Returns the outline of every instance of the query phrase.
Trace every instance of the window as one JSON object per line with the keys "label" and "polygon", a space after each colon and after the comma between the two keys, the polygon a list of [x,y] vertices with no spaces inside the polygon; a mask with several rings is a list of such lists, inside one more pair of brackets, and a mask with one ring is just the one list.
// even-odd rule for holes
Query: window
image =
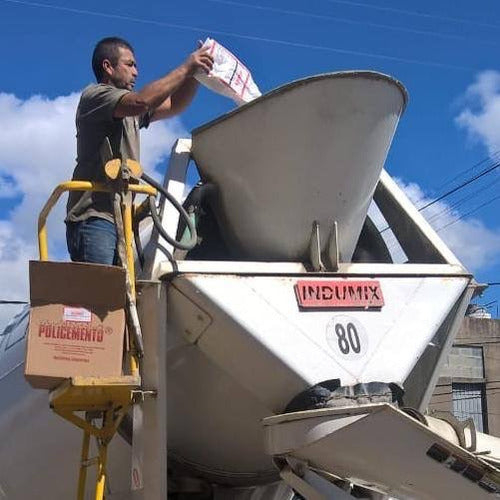
{"label": "window", "polygon": [[487,417],[485,383],[484,379],[485,375],[483,355],[483,350],[482,346],[458,345],[452,348],[443,369],[442,376],[451,378],[452,384],[452,413],[457,419],[462,421],[467,419],[472,418],[478,431],[487,432]]}
{"label": "window", "polygon": [[487,432],[487,415],[485,393],[485,383],[452,383],[453,405],[453,415],[459,420],[465,420],[469,418],[473,419],[476,429],[481,432]]}

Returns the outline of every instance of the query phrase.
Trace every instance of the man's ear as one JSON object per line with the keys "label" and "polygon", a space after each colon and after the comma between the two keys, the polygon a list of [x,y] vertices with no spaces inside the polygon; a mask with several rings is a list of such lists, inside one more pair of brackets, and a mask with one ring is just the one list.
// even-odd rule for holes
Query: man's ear
{"label": "man's ear", "polygon": [[112,75],[113,71],[113,66],[110,61],[111,60],[105,59],[102,62],[102,66],[105,73],[109,75]]}

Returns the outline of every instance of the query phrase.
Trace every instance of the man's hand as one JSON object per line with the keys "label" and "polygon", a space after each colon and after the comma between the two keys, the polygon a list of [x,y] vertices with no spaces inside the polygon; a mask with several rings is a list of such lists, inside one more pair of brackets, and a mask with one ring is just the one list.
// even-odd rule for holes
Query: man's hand
{"label": "man's hand", "polygon": [[208,49],[200,47],[192,53],[190,55],[184,63],[187,69],[190,76],[194,75],[196,71],[200,69],[208,73],[209,73],[213,66],[214,60],[212,56],[209,53]]}

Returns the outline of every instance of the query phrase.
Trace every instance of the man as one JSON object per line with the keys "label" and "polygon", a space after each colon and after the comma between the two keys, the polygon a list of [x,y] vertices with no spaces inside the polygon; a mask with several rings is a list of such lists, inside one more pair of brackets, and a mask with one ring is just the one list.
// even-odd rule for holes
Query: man
{"label": "man", "polygon": [[[92,66],[97,82],[84,90],[81,96],[76,115],[77,141],[77,164],[73,174],[73,180],[107,181],[103,170],[106,152],[109,151],[108,140],[113,157],[139,161],[139,129],[148,127],[151,121],[167,118],[178,114],[189,105],[197,89],[197,83],[193,76],[197,70],[209,72],[213,64],[213,59],[206,50],[200,48],[192,53],[184,63],[163,77],[150,83],[137,92],[133,91],[138,73],[133,47],[126,41],[115,36],[98,41],[93,53]],[[68,249],[72,260],[106,264],[116,263],[116,248],[117,238],[111,197],[109,193],[71,192],[68,199],[66,220]]]}

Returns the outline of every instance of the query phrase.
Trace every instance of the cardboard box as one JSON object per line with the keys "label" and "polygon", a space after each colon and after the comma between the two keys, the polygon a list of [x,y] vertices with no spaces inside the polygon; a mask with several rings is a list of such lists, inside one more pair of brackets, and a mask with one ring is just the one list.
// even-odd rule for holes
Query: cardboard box
{"label": "cardboard box", "polygon": [[123,348],[125,324],[125,270],[120,267],[81,263],[29,261],[31,313],[30,314],[25,370],[25,376],[31,386],[37,388],[52,389],[71,376],[111,377],[121,375],[122,371]]}

